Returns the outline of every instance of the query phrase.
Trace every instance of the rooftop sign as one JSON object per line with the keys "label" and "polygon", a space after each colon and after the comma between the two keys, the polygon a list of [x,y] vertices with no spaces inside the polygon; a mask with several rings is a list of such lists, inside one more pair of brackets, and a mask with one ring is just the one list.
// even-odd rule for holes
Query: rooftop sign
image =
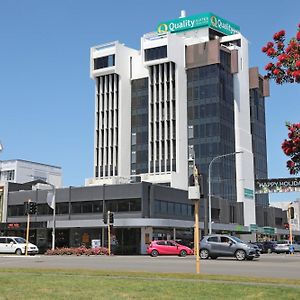
{"label": "rooftop sign", "polygon": [[192,30],[204,27],[208,27],[220,32],[226,35],[230,35],[238,33],[240,31],[240,27],[230,22],[211,13],[205,13],[203,14],[195,15],[183,18],[181,18],[165,22],[160,23],[157,27],[157,34],[169,32],[173,33],[185,31]]}

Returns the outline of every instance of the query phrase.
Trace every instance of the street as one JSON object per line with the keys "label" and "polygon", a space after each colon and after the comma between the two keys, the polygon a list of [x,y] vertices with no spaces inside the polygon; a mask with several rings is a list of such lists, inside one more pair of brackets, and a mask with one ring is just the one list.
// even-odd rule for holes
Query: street
{"label": "street", "polygon": [[[160,256],[155,258],[148,256],[53,256],[40,255],[32,256],[0,255],[0,268],[32,268],[49,269],[53,268],[57,269],[85,269],[102,270],[125,271],[139,271],[150,272],[173,273],[196,273],[196,264],[194,255],[183,258],[175,256]],[[233,275],[257,277],[267,277],[293,279],[300,279],[300,253],[295,255],[277,254],[263,254],[260,259],[249,261],[238,261],[233,258],[219,258],[216,260],[200,260],[200,274],[214,274]]]}

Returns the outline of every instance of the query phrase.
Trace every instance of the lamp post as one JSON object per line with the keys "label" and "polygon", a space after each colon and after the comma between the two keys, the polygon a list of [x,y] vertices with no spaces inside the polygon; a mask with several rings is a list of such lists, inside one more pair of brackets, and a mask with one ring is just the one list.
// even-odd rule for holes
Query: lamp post
{"label": "lamp post", "polygon": [[208,173],[208,189],[209,207],[209,221],[208,219],[209,227],[209,234],[212,234],[212,226],[211,209],[211,199],[212,195],[211,190],[211,170],[213,162],[214,162],[219,159],[229,156],[235,155],[241,153],[243,153],[243,151],[239,151],[235,152],[229,153],[226,154],[217,156],[212,159],[209,164]]}
{"label": "lamp post", "polygon": [[52,250],[56,249],[55,248],[55,236],[56,218],[56,189],[54,185],[50,183],[46,182],[44,182],[42,183],[51,186],[52,190],[52,194],[48,194],[47,197],[47,202],[51,209],[52,208],[53,210],[53,218],[52,235]]}

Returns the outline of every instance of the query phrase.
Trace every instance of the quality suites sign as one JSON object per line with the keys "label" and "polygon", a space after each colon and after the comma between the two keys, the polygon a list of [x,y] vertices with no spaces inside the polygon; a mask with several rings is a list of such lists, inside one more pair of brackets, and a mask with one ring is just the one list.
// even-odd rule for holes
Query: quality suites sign
{"label": "quality suites sign", "polygon": [[238,33],[240,31],[240,27],[230,22],[211,13],[205,13],[182,18],[160,23],[157,27],[157,34],[169,32],[173,33],[191,30],[200,28],[204,27],[208,27],[220,32],[226,35],[230,35]]}

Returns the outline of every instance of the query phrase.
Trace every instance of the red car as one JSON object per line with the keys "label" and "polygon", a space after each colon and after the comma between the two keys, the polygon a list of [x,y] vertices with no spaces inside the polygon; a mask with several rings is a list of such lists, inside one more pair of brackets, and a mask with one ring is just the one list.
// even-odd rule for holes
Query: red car
{"label": "red car", "polygon": [[192,255],[194,251],[190,248],[186,246],[181,245],[174,241],[166,240],[160,240],[158,241],[152,241],[148,247],[147,250],[147,254],[151,255],[152,257],[156,257],[159,255],[177,255],[183,257],[187,255]]}

